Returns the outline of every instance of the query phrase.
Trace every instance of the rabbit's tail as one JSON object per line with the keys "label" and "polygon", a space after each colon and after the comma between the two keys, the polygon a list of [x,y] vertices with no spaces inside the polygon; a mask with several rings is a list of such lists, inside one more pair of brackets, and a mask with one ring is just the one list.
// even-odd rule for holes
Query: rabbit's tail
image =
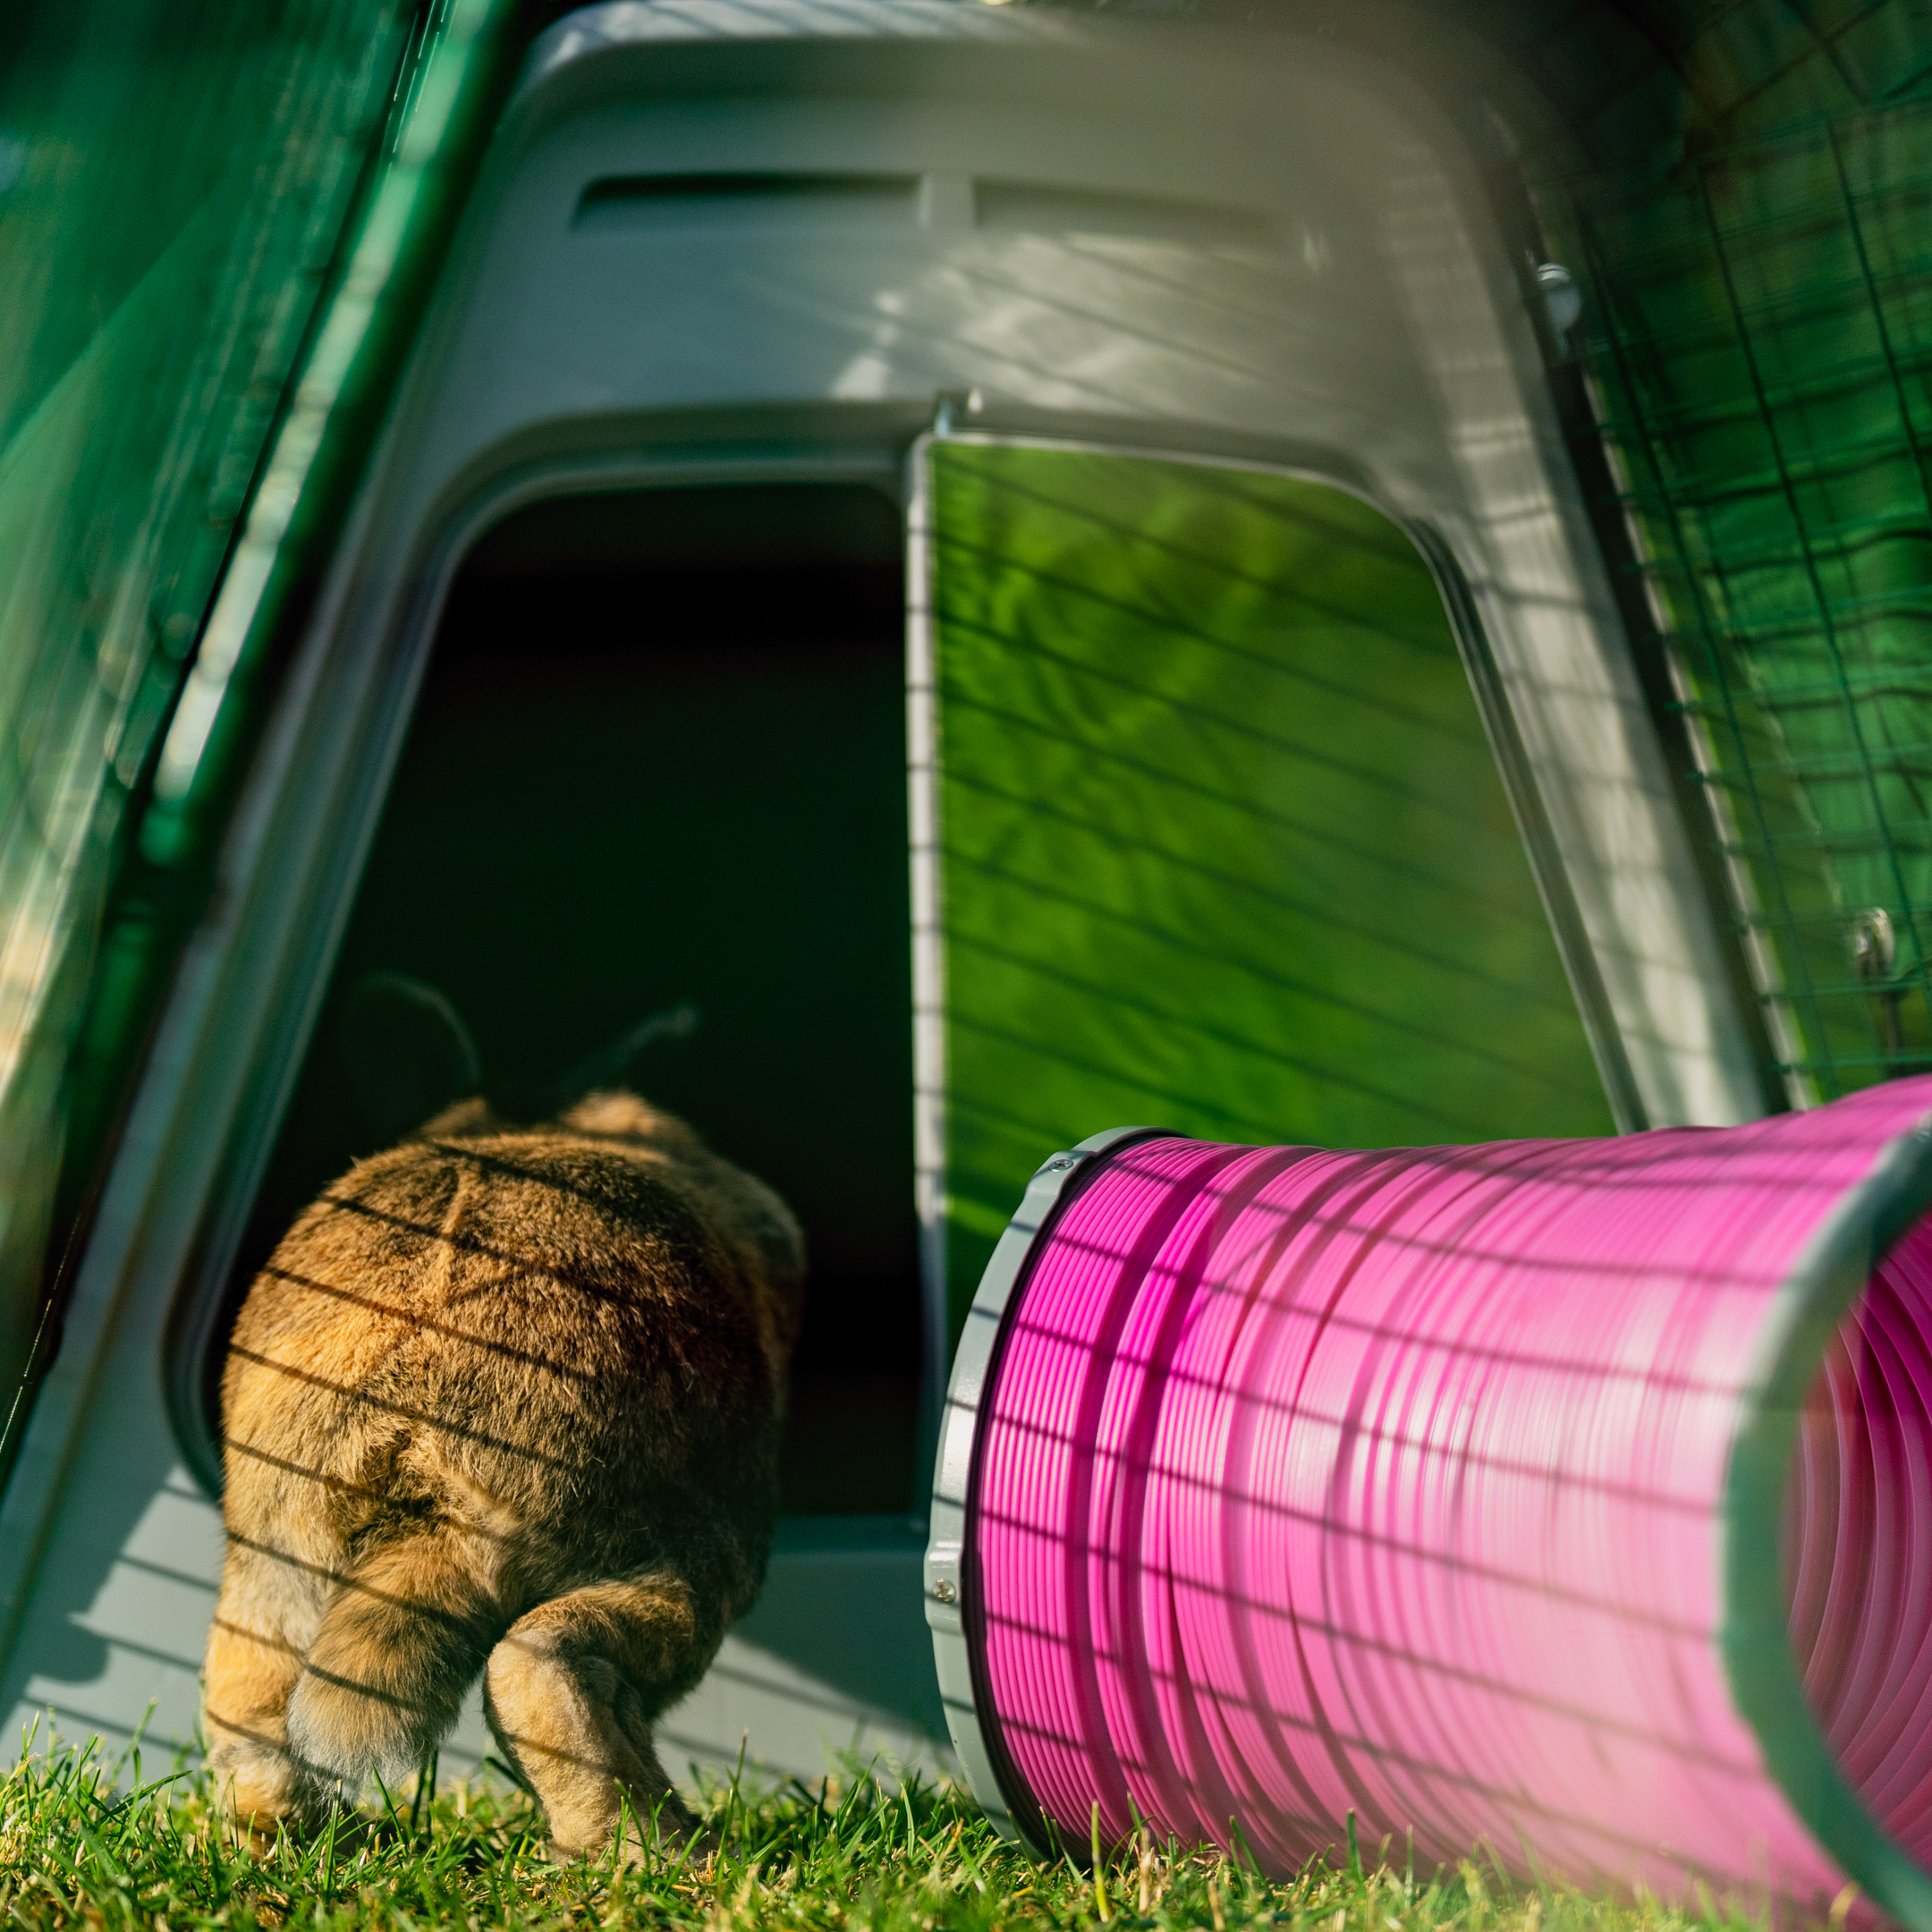
{"label": "rabbit's tail", "polygon": [[467,1687],[476,1679],[505,1621],[486,1585],[470,1535],[441,1528],[381,1545],[335,1582],[288,1708],[288,1742],[297,1759],[337,1781],[351,1800],[371,1770],[394,1784],[418,1768],[453,1724]]}

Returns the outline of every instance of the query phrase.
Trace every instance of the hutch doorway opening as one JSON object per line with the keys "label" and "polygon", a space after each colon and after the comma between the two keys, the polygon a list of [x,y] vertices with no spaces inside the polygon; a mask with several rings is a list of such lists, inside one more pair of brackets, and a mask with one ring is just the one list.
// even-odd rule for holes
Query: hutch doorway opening
{"label": "hutch doorway opening", "polygon": [[[517,1104],[652,1015],[689,1003],[699,1023],[639,1053],[628,1083],[691,1122],[717,1150],[773,1184],[801,1217],[810,1250],[808,1314],[795,1363],[782,1502],[788,1515],[906,1514],[914,1508],[920,1353],[918,1241],[913,1203],[902,516],[893,499],[870,485],[816,483],[661,488],[552,498],[512,513],[477,542],[455,579],[318,1024],[229,1288],[230,1312],[298,1209],[351,1162],[394,1137],[372,1119],[360,1069],[394,1045],[359,1035],[371,975],[402,974],[443,994],[472,1036],[485,1090]],[[220,1347],[206,1368],[210,1402],[218,1394]]]}

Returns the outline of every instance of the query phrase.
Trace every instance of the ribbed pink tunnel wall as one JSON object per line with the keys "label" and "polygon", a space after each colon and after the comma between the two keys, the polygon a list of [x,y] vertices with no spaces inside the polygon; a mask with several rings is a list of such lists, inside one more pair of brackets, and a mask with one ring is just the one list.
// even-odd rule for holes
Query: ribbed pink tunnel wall
{"label": "ribbed pink tunnel wall", "polygon": [[1097,1803],[1105,1835],[1126,1835],[1137,1813],[1158,1832],[1245,1844],[1277,1871],[1334,1843],[1352,1809],[1366,1843],[1413,1832],[1418,1860],[1455,1860],[1483,1841],[1520,1868],[1680,1893],[1689,1878],[1822,1911],[1852,1870],[1908,1922],[1922,1923],[1932,1831],[1932,1233],[1911,1231],[1860,1295],[1884,1222],[1924,1210],[1926,1080],[1735,1130],[1659,1131],[1614,1140],[1343,1154],[1149,1138],[1098,1157],[1036,1244],[1007,1307],[976,1425],[966,1608],[983,1722],[997,1733],[1012,1810],[1082,1845]]}

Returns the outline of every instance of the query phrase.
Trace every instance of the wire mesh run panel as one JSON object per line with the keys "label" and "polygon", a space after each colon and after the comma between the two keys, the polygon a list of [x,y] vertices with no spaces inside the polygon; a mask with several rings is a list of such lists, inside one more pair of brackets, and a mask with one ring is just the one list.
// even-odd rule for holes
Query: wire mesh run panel
{"label": "wire mesh run panel", "polygon": [[1590,346],[1614,462],[1648,564],[1654,605],[1733,886],[1734,905],[1793,1102],[1804,1105],[1932,1063],[1928,948],[1932,931],[1932,258],[1925,241],[1932,190],[1932,104],[1920,102],[1808,125],[1781,138],[1711,151],[1664,182],[1617,174],[1566,185],[1594,288]]}

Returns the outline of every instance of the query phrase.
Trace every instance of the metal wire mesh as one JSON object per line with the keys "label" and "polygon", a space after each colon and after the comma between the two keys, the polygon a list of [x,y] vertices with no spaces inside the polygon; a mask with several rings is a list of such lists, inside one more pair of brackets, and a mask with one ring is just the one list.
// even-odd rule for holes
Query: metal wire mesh
{"label": "metal wire mesh", "polygon": [[1823,119],[1776,138],[1706,150],[1660,181],[1619,172],[1572,184],[1572,205],[1593,298],[1584,324],[1609,450],[1732,886],[1736,916],[1792,1100],[1801,1106],[1932,1063],[1932,100]]}

